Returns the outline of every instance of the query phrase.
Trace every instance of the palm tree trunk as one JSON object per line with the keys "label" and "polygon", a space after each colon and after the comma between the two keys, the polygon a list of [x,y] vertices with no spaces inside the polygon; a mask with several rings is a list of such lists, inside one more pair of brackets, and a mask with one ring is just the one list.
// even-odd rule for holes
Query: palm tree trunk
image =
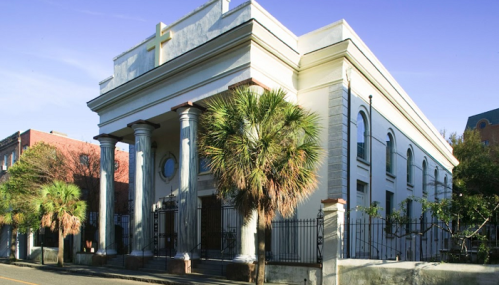
{"label": "palm tree trunk", "polygon": [[59,221],[58,230],[59,235],[58,252],[58,265],[59,267],[63,267],[64,265],[64,243],[63,232],[61,226],[62,226],[60,222]]}
{"label": "palm tree trunk", "polygon": [[264,284],[265,274],[265,210],[263,209],[258,209],[258,222],[257,226],[258,248],[258,257],[257,280],[257,285],[262,285]]}
{"label": "palm tree trunk", "polygon": [[10,253],[9,258],[11,261],[15,261],[16,259],[17,236],[18,230],[17,225],[12,224],[11,227],[11,236],[10,249]]}

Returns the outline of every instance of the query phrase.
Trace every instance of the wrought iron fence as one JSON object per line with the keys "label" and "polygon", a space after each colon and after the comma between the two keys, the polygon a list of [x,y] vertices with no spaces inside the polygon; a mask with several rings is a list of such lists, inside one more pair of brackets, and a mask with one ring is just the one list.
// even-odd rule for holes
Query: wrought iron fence
{"label": "wrought iron fence", "polygon": [[[416,219],[399,223],[377,218],[359,219],[350,223],[346,222],[342,228],[343,258],[416,261],[423,261],[473,263],[499,263],[499,242],[498,238],[499,224],[488,224],[479,230],[480,238],[473,237],[467,238],[467,234],[478,229],[478,225],[459,225],[459,229],[455,223],[446,223],[432,219]],[[346,236],[346,230],[350,230],[350,248],[347,247]]]}
{"label": "wrought iron fence", "polygon": [[[131,242],[130,237],[130,215],[114,214],[115,234],[115,242],[112,246],[116,248],[118,254],[124,254],[129,253],[129,246]],[[90,212],[87,219],[82,228],[82,235],[80,247],[80,252],[90,252],[97,249],[99,236],[98,229],[98,212]]]}
{"label": "wrought iron fence", "polygon": [[[322,248],[324,231],[323,214],[321,210],[315,219],[297,219],[277,220],[272,222],[272,227],[266,230],[266,259],[270,262],[301,263],[322,263]],[[232,206],[211,204],[198,208],[198,220],[200,231],[200,242],[198,246],[200,258],[229,260],[235,258],[239,251],[240,245],[239,230],[243,221],[237,210]],[[153,214],[154,228],[154,256],[174,256],[176,252],[178,230],[177,225],[178,210],[175,202],[171,199],[156,208]]]}
{"label": "wrought iron fence", "polygon": [[266,244],[266,257],[267,261],[272,262],[299,263],[322,263],[322,250],[324,229],[323,224],[323,215],[321,209],[316,219],[290,219],[273,221],[270,236],[271,242]]}

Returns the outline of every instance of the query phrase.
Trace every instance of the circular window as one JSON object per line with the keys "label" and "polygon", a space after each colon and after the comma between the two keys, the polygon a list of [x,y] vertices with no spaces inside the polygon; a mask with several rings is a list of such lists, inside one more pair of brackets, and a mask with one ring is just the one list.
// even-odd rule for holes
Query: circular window
{"label": "circular window", "polygon": [[166,178],[171,179],[171,178],[174,174],[175,170],[175,162],[173,158],[168,158],[165,162],[163,166],[163,174]]}
{"label": "circular window", "polygon": [[170,153],[169,153],[163,157],[160,162],[160,175],[163,180],[167,182],[173,179],[176,173],[177,167],[177,162],[175,157]]}
{"label": "circular window", "polygon": [[485,128],[486,126],[486,122],[480,122],[479,127],[481,129]]}

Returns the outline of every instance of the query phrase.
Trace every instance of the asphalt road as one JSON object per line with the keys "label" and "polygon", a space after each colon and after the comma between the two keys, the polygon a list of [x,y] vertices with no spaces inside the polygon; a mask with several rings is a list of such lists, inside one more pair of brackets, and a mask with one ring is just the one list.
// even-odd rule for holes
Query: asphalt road
{"label": "asphalt road", "polygon": [[89,284],[94,285],[115,284],[132,285],[145,284],[140,282],[125,280],[78,275],[76,274],[64,271],[46,271],[34,268],[13,266],[14,265],[0,264],[0,284],[5,285],[23,285],[21,284],[30,285],[83,285]]}

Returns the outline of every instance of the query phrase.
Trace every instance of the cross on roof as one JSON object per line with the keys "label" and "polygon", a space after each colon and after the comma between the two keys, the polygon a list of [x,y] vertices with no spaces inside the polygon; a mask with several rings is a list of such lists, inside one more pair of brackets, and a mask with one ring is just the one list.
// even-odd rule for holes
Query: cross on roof
{"label": "cross on roof", "polygon": [[162,34],[163,29],[167,26],[163,23],[161,22],[156,25],[156,35],[147,45],[147,50],[150,51],[150,50],[155,49],[155,67],[156,67],[163,63],[161,49],[162,43],[167,41],[171,39],[173,35],[174,34],[170,31],[169,31],[164,34]]}

